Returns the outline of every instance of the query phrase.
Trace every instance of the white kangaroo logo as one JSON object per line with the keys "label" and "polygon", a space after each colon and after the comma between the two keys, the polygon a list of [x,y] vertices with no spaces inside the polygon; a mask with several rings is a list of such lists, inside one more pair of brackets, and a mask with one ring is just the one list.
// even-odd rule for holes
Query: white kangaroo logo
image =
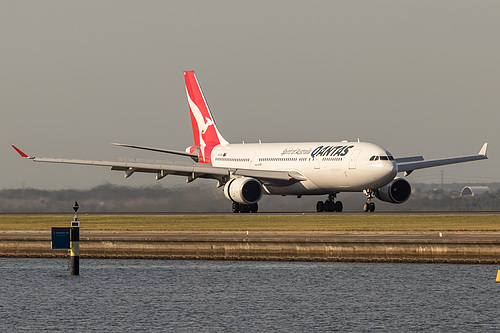
{"label": "white kangaroo logo", "polygon": [[[203,122],[203,125],[201,129],[201,134],[204,135],[209,126],[213,126],[214,123],[213,122],[209,117],[205,117],[206,122]],[[199,122],[197,118],[197,122],[199,125]]]}

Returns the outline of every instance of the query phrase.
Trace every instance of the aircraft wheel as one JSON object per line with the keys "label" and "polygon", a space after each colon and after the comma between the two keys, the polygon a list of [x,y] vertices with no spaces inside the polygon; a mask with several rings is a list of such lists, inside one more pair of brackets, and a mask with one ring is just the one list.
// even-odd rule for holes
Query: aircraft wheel
{"label": "aircraft wheel", "polygon": [[240,206],[240,213],[249,213],[250,211],[250,206],[248,205],[243,204],[241,205]]}
{"label": "aircraft wheel", "polygon": [[333,212],[334,210],[334,203],[330,200],[326,200],[324,206],[324,210],[327,212]]}
{"label": "aircraft wheel", "polygon": [[233,202],[232,205],[232,212],[235,213],[239,213],[240,211],[240,204],[236,202]]}
{"label": "aircraft wheel", "polygon": [[318,201],[316,205],[316,211],[319,212],[323,212],[324,210],[324,203],[322,201]]}
{"label": "aircraft wheel", "polygon": [[369,208],[370,212],[374,212],[375,210],[375,204],[374,203],[370,203],[369,206]]}
{"label": "aircraft wheel", "polygon": [[248,210],[252,213],[257,213],[258,209],[258,203],[255,203],[249,206],[250,209]]}
{"label": "aircraft wheel", "polygon": [[364,212],[368,212],[370,208],[370,204],[368,202],[364,204],[363,207]]}
{"label": "aircraft wheel", "polygon": [[335,201],[334,207],[334,211],[338,212],[342,212],[343,210],[343,205],[341,201],[337,201],[336,203]]}

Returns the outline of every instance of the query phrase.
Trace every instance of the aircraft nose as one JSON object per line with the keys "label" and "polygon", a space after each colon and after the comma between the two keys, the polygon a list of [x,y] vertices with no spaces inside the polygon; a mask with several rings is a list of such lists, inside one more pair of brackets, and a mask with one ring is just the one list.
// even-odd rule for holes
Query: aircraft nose
{"label": "aircraft nose", "polygon": [[398,170],[397,163],[394,161],[393,160],[390,167],[390,171],[389,173],[394,177],[396,177]]}
{"label": "aircraft nose", "polygon": [[385,163],[382,163],[380,170],[380,175],[381,173],[382,178],[386,179],[390,181],[396,177],[398,169],[397,170],[397,165],[395,161],[389,161]]}

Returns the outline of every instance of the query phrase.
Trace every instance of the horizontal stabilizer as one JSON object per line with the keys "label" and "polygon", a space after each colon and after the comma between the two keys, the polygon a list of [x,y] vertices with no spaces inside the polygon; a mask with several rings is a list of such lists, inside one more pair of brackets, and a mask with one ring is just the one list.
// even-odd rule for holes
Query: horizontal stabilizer
{"label": "horizontal stabilizer", "polygon": [[171,150],[167,149],[157,148],[142,146],[124,144],[116,143],[111,143],[114,145],[118,146],[145,150],[164,153],[192,157],[196,162],[198,158],[198,154],[186,152],[184,151]]}

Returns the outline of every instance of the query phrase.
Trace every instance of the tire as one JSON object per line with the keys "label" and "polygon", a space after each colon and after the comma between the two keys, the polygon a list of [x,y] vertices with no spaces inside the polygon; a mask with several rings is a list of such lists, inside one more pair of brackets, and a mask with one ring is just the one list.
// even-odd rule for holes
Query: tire
{"label": "tire", "polygon": [[375,204],[374,203],[370,203],[369,208],[370,212],[374,212],[375,210]]}
{"label": "tire", "polygon": [[240,204],[236,202],[233,202],[232,205],[232,212],[235,213],[239,213],[240,211]]}
{"label": "tire", "polygon": [[323,212],[324,210],[324,203],[322,201],[318,201],[316,205],[316,211],[319,212]]}
{"label": "tire", "polygon": [[342,212],[343,210],[343,205],[341,201],[337,201],[336,203],[335,201],[334,207],[334,211],[338,212]]}
{"label": "tire", "polygon": [[370,204],[369,203],[365,203],[363,206],[363,208],[364,212],[368,212],[370,207]]}
{"label": "tire", "polygon": [[255,203],[249,206],[250,208],[250,212],[253,213],[257,213],[258,211],[258,203]]}

